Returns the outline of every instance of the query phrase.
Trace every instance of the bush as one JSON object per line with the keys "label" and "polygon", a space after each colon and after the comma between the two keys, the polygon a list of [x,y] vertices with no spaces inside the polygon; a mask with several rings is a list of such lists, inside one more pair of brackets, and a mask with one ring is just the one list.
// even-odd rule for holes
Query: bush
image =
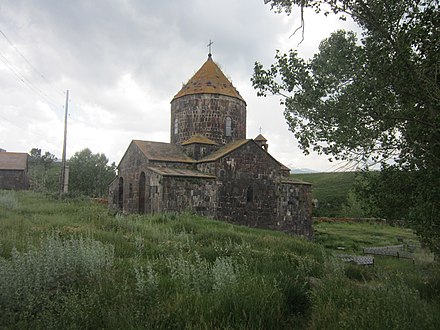
{"label": "bush", "polygon": [[57,302],[65,300],[65,296],[71,294],[72,291],[85,285],[90,281],[98,278],[111,267],[113,260],[113,247],[91,239],[80,236],[63,239],[54,232],[40,239],[40,247],[29,246],[28,250],[24,252],[19,252],[14,247],[10,261],[0,257],[0,310],[4,311],[2,316],[4,324],[13,323],[21,321],[30,322],[37,319]]}
{"label": "bush", "polygon": [[14,191],[0,191],[0,208],[3,208],[7,210],[13,210],[17,209],[18,205],[18,201],[16,195]]}

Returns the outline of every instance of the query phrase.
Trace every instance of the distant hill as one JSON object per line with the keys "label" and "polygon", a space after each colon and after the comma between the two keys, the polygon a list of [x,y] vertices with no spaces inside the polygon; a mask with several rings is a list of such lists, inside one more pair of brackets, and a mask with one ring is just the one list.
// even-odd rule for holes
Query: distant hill
{"label": "distant hill", "polygon": [[332,173],[313,173],[291,174],[292,177],[312,184],[312,190],[313,198],[318,199],[318,207],[314,211],[314,216],[326,216],[331,217],[344,216],[341,212],[343,205],[346,203],[349,191],[352,189],[355,179],[356,172],[334,172]]}

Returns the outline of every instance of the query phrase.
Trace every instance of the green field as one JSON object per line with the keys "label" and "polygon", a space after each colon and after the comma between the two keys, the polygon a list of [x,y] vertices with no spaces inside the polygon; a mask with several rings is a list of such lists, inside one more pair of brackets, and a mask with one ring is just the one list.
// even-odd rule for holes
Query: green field
{"label": "green field", "polygon": [[347,202],[348,195],[354,184],[356,172],[334,172],[332,173],[320,173],[298,174],[291,174],[292,177],[312,184],[312,190],[313,198],[318,199],[318,207],[314,209],[314,216],[333,217],[343,217],[347,215],[343,213],[343,207]]}
{"label": "green field", "polygon": [[316,243],[281,233],[247,228],[202,218],[188,213],[180,215],[168,214],[149,216],[125,216],[109,214],[106,207],[85,199],[57,201],[33,192],[0,192],[0,327],[9,329],[38,328],[50,329],[79,328],[138,329],[142,328],[187,329],[438,329],[440,325],[440,270],[430,254],[418,247],[413,260],[377,257],[374,266],[360,266],[342,263],[335,255],[343,247],[345,253],[360,253],[363,246],[397,244],[401,241],[418,243],[411,231],[381,224],[355,223],[320,223],[315,225]]}

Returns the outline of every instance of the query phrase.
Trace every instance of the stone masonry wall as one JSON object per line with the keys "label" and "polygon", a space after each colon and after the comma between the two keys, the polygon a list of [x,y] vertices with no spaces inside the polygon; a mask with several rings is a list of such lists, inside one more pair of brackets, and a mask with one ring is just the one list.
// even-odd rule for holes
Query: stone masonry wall
{"label": "stone masonry wall", "polygon": [[[272,223],[277,213],[277,180],[279,176],[279,164],[276,162],[254,142],[250,142],[237,149],[228,155],[218,160],[215,167],[218,185],[218,206],[215,216],[217,219],[253,227],[268,228],[273,227]],[[208,166],[204,165],[199,169],[205,172],[211,170]]]}
{"label": "stone masonry wall", "polygon": [[[141,150],[135,145],[131,143],[119,166],[118,179],[122,178],[123,183],[122,196],[123,203],[122,204],[122,210],[118,204],[119,196],[119,182],[113,183],[112,187],[117,190],[112,194],[116,196],[116,203],[115,208],[124,213],[134,213],[138,212],[139,181],[141,172],[145,170],[149,165],[148,159],[143,154]],[[114,202],[115,198],[108,202]]]}
{"label": "stone masonry wall", "polygon": [[[132,144],[127,151],[119,166],[118,179],[113,182],[110,187],[109,200],[110,207],[124,213],[136,213],[140,212],[147,213],[156,213],[161,212],[163,207],[162,202],[162,176],[147,169],[149,166],[162,167],[190,168],[192,164],[167,162],[159,161],[149,161],[138,147]],[[140,189],[144,189],[145,198],[144,201],[144,207],[140,206],[141,201],[139,198]],[[145,176],[145,188],[140,188],[140,180],[143,172]],[[120,197],[120,180],[122,180],[122,209],[119,201]]]}
{"label": "stone masonry wall", "polygon": [[[245,102],[237,98],[216,94],[194,94],[184,96],[174,100],[171,103],[171,143],[179,144],[187,140],[196,134],[201,134],[212,140],[218,144],[223,145],[232,141],[246,138],[246,106]],[[226,117],[230,117],[232,122],[231,129],[231,137],[226,136]],[[175,132],[175,121],[177,118],[177,132]]]}
{"label": "stone masonry wall", "polygon": [[183,147],[185,154],[192,158],[196,160],[198,160],[204,157],[205,156],[210,154],[217,149],[218,149],[218,145],[211,145],[196,143],[194,143],[189,145],[183,146]]}
{"label": "stone masonry wall", "polygon": [[303,236],[309,239],[313,239],[312,216],[312,198],[311,185],[307,184],[285,183],[280,183],[278,186],[278,191],[277,214],[276,229],[284,231],[293,234]]}
{"label": "stone masonry wall", "polygon": [[[156,162],[149,162],[136,146],[130,145],[120,165],[119,177],[114,180],[110,186],[109,203],[111,207],[125,213],[139,213],[180,212],[189,209],[201,215],[245,226],[271,229],[312,238],[313,234],[311,219],[312,204],[311,186],[307,184],[298,184],[286,181],[280,164],[251,140],[237,149],[215,161],[197,164],[197,169],[201,172],[213,175],[217,178],[203,178],[163,176],[147,168],[151,166],[193,168],[194,164]],[[122,210],[120,201],[122,195]],[[144,185],[139,184],[144,180]]]}
{"label": "stone masonry wall", "polygon": [[216,196],[216,179],[181,177],[165,177],[163,181],[163,210],[167,212],[181,212],[187,210],[191,210],[202,216],[212,217],[215,211],[217,205]]}

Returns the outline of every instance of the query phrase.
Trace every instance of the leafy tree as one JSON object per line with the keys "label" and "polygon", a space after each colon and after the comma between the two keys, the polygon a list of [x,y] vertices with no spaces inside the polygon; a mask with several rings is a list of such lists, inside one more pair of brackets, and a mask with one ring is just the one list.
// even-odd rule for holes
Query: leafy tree
{"label": "leafy tree", "polygon": [[[304,8],[351,17],[363,31],[359,40],[353,32],[337,31],[321,42],[318,53],[308,61],[301,59],[293,49],[286,54],[276,53],[274,64],[266,70],[258,61],[255,65],[252,81],[260,96],[272,94],[281,96],[287,122],[304,152],[316,151],[333,159],[353,161],[366,167],[372,162],[382,164],[381,180],[373,180],[377,190],[390,197],[388,207],[396,209],[399,204],[404,206],[401,213],[431,247],[440,253],[440,247],[432,243],[440,238],[440,191],[440,62],[440,13],[438,1],[406,0],[264,0],[279,11],[285,11],[288,15],[297,5],[302,14]],[[400,194],[403,181],[396,181],[397,177],[412,185],[406,194]],[[386,181],[390,183],[381,190],[378,183]],[[386,210],[382,205],[378,209]]]}
{"label": "leafy tree", "polygon": [[41,149],[37,148],[32,148],[29,153],[30,157],[29,158],[29,162],[38,162],[38,161],[41,157]]}
{"label": "leafy tree", "polygon": [[108,160],[104,154],[99,153],[93,154],[90,149],[87,148],[76,153],[69,159],[69,191],[73,193],[94,197],[102,197],[106,195],[108,191],[108,185],[115,175],[115,171],[116,167],[115,163],[108,165]]}
{"label": "leafy tree", "polygon": [[38,190],[43,190],[47,192],[55,192],[59,181],[59,173],[58,168],[55,164],[56,156],[47,151],[42,155],[41,149],[37,148],[32,148],[30,152],[29,163],[29,171],[31,182],[31,188]]}

